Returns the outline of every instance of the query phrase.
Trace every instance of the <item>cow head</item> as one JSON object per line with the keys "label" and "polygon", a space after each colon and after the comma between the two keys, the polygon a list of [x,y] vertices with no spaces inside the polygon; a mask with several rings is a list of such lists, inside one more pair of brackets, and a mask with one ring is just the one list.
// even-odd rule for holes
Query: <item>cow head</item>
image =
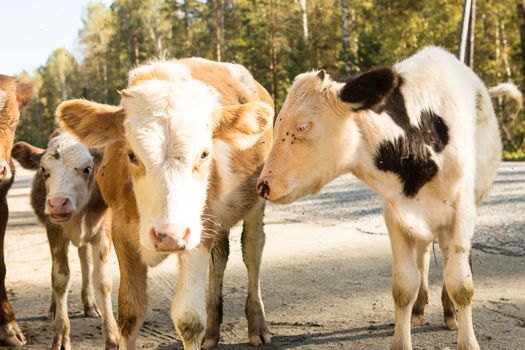
{"label": "cow head", "polygon": [[324,71],[304,73],[297,76],[276,120],[272,148],[258,180],[257,189],[262,197],[278,203],[289,203],[304,195],[317,193],[327,183],[341,174],[349,171],[358,158],[357,152],[361,137],[357,122],[363,111],[372,110],[379,113],[398,82],[397,74],[391,68],[380,68],[363,74],[345,83],[334,82]]}
{"label": "cow head", "polygon": [[[213,157],[213,137],[238,132],[243,134],[264,132],[271,123],[272,109],[264,103],[251,103],[220,108],[219,97],[214,89],[199,81],[192,79],[188,72],[187,76],[177,80],[147,79],[131,86],[122,92],[122,106],[114,107],[81,100],[66,101],[58,107],[57,116],[60,125],[74,134],[91,147],[99,147],[120,140],[126,145],[125,156],[132,182],[139,218],[140,243],[146,249],[164,252],[171,252],[194,248],[200,243],[202,230],[201,218],[207,198],[208,178]],[[259,116],[265,121],[265,125],[258,124]]]}
{"label": "cow head", "polygon": [[12,148],[16,128],[19,121],[20,109],[32,98],[33,90],[32,84],[17,84],[16,78],[4,75],[0,75],[0,184],[4,181],[10,180],[12,176],[9,164],[11,146]]}
{"label": "cow head", "polygon": [[37,176],[41,176],[41,180],[45,183],[46,194],[45,205],[45,213],[53,223],[67,222],[75,214],[83,209],[89,201],[93,179],[94,157],[88,148],[80,143],[69,134],[64,132],[50,139],[46,150],[41,149],[24,142],[18,142],[13,146],[12,155],[24,168],[38,170]]}

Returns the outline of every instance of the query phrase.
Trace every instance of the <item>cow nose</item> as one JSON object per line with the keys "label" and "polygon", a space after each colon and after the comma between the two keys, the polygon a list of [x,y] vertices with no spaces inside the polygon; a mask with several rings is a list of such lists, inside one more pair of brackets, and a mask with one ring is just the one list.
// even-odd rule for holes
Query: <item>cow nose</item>
{"label": "cow nose", "polygon": [[68,210],[66,209],[69,209],[71,202],[69,198],[65,197],[55,197],[47,199],[47,203],[48,207],[53,211],[60,212],[64,212]]}
{"label": "cow nose", "polygon": [[268,194],[270,193],[270,189],[269,184],[267,180],[259,180],[258,184],[257,185],[257,190],[260,196],[263,198],[267,199]]}
{"label": "cow nose", "polygon": [[189,227],[183,228],[179,226],[171,224],[167,224],[157,228],[152,228],[150,231],[150,235],[158,251],[177,251],[184,250],[189,241],[191,231]]}

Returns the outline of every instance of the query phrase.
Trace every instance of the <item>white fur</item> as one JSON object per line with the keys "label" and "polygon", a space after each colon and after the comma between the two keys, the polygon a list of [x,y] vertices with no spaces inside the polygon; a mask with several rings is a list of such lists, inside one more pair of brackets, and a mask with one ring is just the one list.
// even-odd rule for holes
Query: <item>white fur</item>
{"label": "white fur", "polygon": [[[186,249],[192,249],[200,242],[201,224],[201,215],[205,204],[208,180],[193,171],[204,150],[211,150],[211,141],[212,131],[209,123],[213,110],[218,107],[218,96],[212,88],[198,80],[172,81],[150,80],[128,89],[130,96],[122,100],[128,114],[125,124],[126,138],[131,148],[146,169],[145,175],[135,181],[134,188],[140,219],[140,240],[143,247],[150,250],[156,250],[149,236],[150,229],[169,224],[175,226],[182,232],[189,227],[191,231]],[[180,64],[171,62],[161,62],[162,67],[169,67],[174,71],[179,69]]]}
{"label": "white fur", "polygon": [[[46,188],[47,198],[58,197],[69,198],[75,211],[85,205],[89,198],[89,193],[87,183],[87,179],[83,172],[86,167],[91,167],[91,172],[93,169],[93,158],[87,147],[80,143],[69,134],[64,132],[50,141],[40,163],[43,168],[49,173],[49,177],[46,181]],[[59,159],[55,159],[55,155],[59,155]],[[46,214],[48,214],[48,209],[46,205]]]}

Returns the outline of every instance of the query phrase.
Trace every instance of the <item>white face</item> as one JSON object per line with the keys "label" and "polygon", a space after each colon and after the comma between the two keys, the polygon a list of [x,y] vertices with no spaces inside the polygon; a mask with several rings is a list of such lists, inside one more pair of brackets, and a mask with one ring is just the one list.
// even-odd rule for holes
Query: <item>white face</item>
{"label": "white face", "polygon": [[93,157],[87,147],[77,141],[70,135],[63,133],[51,140],[40,162],[42,176],[44,177],[46,190],[46,199],[45,214],[49,216],[50,220],[54,222],[63,222],[69,220],[71,216],[81,210],[87,203],[89,199],[94,164]]}
{"label": "white face", "polygon": [[140,243],[146,249],[169,252],[195,248],[200,242],[202,228],[201,217],[205,206],[211,155],[212,139],[211,121],[212,111],[218,106],[217,98],[213,91],[205,85],[197,81],[172,82],[153,80],[128,89],[123,94],[123,105],[126,112],[125,135],[128,145],[129,168],[132,176],[139,217]]}

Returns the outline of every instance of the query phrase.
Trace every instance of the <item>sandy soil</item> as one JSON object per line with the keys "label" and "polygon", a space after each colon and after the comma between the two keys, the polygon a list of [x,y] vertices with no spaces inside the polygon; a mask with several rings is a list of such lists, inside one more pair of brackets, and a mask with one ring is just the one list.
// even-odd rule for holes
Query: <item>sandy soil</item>
{"label": "sandy soil", "polygon": [[[389,349],[393,327],[394,306],[390,293],[391,258],[390,247],[381,219],[378,199],[349,176],[340,179],[321,193],[317,200],[310,197],[290,207],[270,206],[267,212],[267,240],[262,267],[262,285],[268,323],[273,336],[272,349]],[[479,248],[472,251],[476,290],[474,308],[475,330],[482,349],[525,349],[525,251],[525,202],[525,165],[511,162],[503,167],[495,189],[494,206],[480,209],[482,239],[475,242]],[[44,230],[37,222],[29,205],[28,197],[31,173],[20,170],[9,198],[11,212],[5,247],[8,272],[6,283],[19,323],[28,339],[27,349],[45,349],[51,345],[51,323],[46,318],[51,294],[50,279],[50,255]],[[149,276],[150,312],[140,334],[138,349],[183,349],[169,318],[169,306],[177,280],[174,256],[152,271]],[[225,312],[220,349],[248,349],[244,302],[246,295],[246,274],[240,251],[240,231],[238,227],[231,233],[231,253],[225,277]],[[436,260],[432,259],[430,278],[430,303],[427,308],[426,324],[413,330],[413,344],[415,349],[455,349],[456,333],[443,329],[440,301],[442,267],[440,255],[436,244]],[[77,255],[71,247],[70,255],[73,285],[69,299],[73,348],[78,349],[98,349],[103,346],[99,320],[84,318],[80,301],[80,269]],[[118,270],[114,256],[114,306],[116,312],[116,289],[118,285]],[[501,206],[497,198],[512,198]],[[511,249],[486,249],[492,246]],[[326,200],[328,195],[337,200]]]}

